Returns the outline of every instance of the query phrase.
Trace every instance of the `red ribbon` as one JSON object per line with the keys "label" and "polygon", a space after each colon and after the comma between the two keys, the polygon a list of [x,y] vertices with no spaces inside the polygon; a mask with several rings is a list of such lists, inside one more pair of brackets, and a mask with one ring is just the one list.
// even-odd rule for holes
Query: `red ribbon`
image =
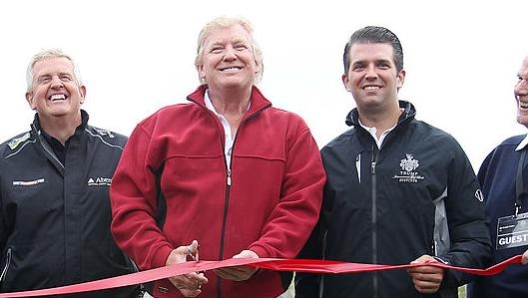
{"label": "red ribbon", "polygon": [[518,255],[486,269],[477,269],[457,267],[448,265],[438,262],[422,264],[386,265],[341,262],[337,261],[297,259],[251,258],[237,259],[230,259],[219,261],[193,261],[144,271],[126,275],[99,280],[78,284],[38,290],[8,293],[0,294],[0,298],[7,297],[33,297],[37,296],[66,294],[99,290],[145,283],[178,275],[194,272],[211,270],[224,267],[229,267],[247,265],[269,270],[282,271],[292,271],[310,273],[355,273],[386,270],[405,269],[422,266],[431,266],[459,271],[477,275],[495,275],[501,272],[508,266],[514,264],[520,264],[522,256]]}

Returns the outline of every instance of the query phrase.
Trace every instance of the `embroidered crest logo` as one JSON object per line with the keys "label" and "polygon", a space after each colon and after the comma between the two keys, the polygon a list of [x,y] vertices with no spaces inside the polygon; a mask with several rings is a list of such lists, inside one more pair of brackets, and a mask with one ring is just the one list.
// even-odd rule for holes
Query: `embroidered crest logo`
{"label": "embroidered crest logo", "polygon": [[402,159],[400,162],[400,167],[407,172],[410,172],[418,168],[419,164],[418,160],[414,159],[412,154],[406,154],[406,159]]}
{"label": "embroidered crest logo", "polygon": [[412,154],[406,154],[406,158],[401,160],[399,165],[402,169],[399,174],[394,176],[393,179],[398,179],[399,182],[417,183],[419,180],[423,180],[425,178],[418,174],[420,173],[416,170],[419,166],[419,161],[414,158]]}

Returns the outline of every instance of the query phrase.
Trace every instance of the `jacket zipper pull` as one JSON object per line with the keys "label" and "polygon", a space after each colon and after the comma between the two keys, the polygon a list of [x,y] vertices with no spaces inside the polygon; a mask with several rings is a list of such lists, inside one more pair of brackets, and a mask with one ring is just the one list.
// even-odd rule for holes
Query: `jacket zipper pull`
{"label": "jacket zipper pull", "polygon": [[227,172],[227,185],[230,186],[231,186],[231,169],[228,169]]}
{"label": "jacket zipper pull", "polygon": [[376,168],[377,159],[378,155],[378,148],[373,145],[372,150],[371,170],[371,174],[374,175],[376,174],[375,168]]}

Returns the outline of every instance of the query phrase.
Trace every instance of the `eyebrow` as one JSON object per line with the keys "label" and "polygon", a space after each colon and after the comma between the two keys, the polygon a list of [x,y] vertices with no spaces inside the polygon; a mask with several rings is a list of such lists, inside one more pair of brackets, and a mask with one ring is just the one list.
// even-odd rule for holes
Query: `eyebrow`
{"label": "eyebrow", "polygon": [[[54,75],[50,73],[46,73],[35,77],[35,81],[38,82],[42,81],[41,80],[50,78]],[[59,72],[57,75],[60,77],[66,76],[72,79],[74,79],[74,75],[70,72]]]}
{"label": "eyebrow", "polygon": [[234,39],[233,37],[232,43],[249,43],[249,40],[245,39],[241,37],[235,37]]}
{"label": "eyebrow", "polygon": [[[74,75],[70,72],[58,72],[57,75],[60,76],[71,76]],[[38,76],[39,78],[42,77],[49,77],[53,76],[53,73],[46,73]]]}
{"label": "eyebrow", "polygon": [[237,44],[240,43],[250,43],[250,41],[241,37],[235,37],[230,40],[226,41],[225,40],[212,42],[210,46],[223,45],[227,43]]}
{"label": "eyebrow", "polygon": [[[380,63],[387,63],[391,64],[392,60],[388,59],[377,59],[373,62],[377,64]],[[364,59],[362,60],[360,60],[352,61],[352,65],[362,64],[369,63]]]}

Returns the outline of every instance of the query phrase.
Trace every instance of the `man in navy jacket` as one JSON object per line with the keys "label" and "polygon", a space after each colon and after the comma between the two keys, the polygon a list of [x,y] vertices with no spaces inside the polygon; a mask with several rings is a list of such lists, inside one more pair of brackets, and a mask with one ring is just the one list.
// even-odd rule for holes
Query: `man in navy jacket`
{"label": "man in navy jacket", "polygon": [[[486,158],[480,168],[478,175],[484,195],[486,204],[486,209],[490,217],[490,229],[492,242],[493,264],[498,263],[516,255],[523,254],[528,247],[528,206],[527,189],[528,165],[526,157],[528,138],[525,134],[508,138],[496,147]],[[468,287],[468,298],[485,298],[498,297],[505,298],[528,297],[528,268],[524,266],[513,266],[498,275],[477,277]],[[524,60],[517,75],[518,80],[514,88],[514,92],[517,108],[517,122],[528,128],[528,55]],[[525,252],[524,262],[528,262],[528,252]]]}

